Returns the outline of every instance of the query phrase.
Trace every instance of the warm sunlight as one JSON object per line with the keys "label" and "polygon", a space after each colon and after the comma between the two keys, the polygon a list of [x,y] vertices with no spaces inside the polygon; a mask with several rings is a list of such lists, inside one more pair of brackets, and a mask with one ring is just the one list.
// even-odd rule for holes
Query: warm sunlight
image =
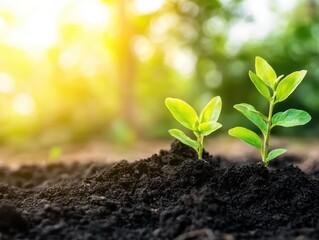
{"label": "warm sunlight", "polygon": [[6,73],[1,73],[0,71],[0,92],[3,93],[9,93],[13,91],[14,87],[14,81],[11,76]]}
{"label": "warm sunlight", "polygon": [[[313,24],[310,30],[299,27],[295,34],[291,29],[300,18],[294,18],[297,12],[302,15],[306,10],[296,8],[298,0],[285,2],[278,0],[261,0],[257,2],[252,0],[213,0],[205,1],[182,0],[0,0],[0,125],[6,127],[0,133],[0,142],[11,144],[12,140],[42,138],[44,143],[61,141],[70,142],[100,135],[113,142],[130,142],[141,133],[145,136],[168,137],[164,126],[171,121],[166,112],[157,111],[153,114],[154,109],[163,109],[163,98],[173,95],[194,101],[195,107],[216,94],[224,95],[229,104],[233,97],[226,90],[229,86],[243,84],[243,89],[250,87],[249,83],[241,83],[247,76],[247,71],[255,55],[275,53],[286,54],[288,58],[293,58],[296,63],[310,59],[300,56],[304,49],[319,45],[313,39],[318,36],[318,24]],[[319,101],[311,83],[306,82],[299,91],[310,92],[303,101],[317,104],[312,109],[319,109]],[[264,43],[273,44],[266,38],[281,36],[273,51],[262,52],[265,48]],[[296,34],[296,42],[282,42],[286,35]],[[308,44],[302,44],[297,40],[307,36],[312,39]],[[233,118],[229,108],[225,114],[229,126]],[[241,91],[238,96],[245,97],[249,95]],[[285,51],[285,44],[293,45]],[[308,20],[311,15],[307,14],[304,20]],[[308,76],[313,79],[317,76]]]}
{"label": "warm sunlight", "polygon": [[24,93],[20,93],[15,97],[13,101],[12,106],[15,112],[20,115],[28,115],[32,113],[35,109],[35,104],[33,99],[32,96],[29,95]]}
{"label": "warm sunlight", "polygon": [[[104,3],[99,0],[89,0],[91,1],[83,0],[78,0],[76,1],[65,1],[65,12],[60,16],[60,20],[63,24],[68,23],[74,23],[79,24],[83,27],[88,29],[105,30],[109,24],[111,19],[111,15],[109,7]],[[73,11],[67,11],[67,9],[71,7]]]}
{"label": "warm sunlight", "polygon": [[[68,106],[67,101],[63,101],[63,106],[58,105],[62,95],[67,95],[71,102],[79,101],[82,95],[73,88],[62,87],[59,82],[65,82],[68,77],[75,80],[79,76],[86,78],[93,78],[96,72],[105,67],[106,52],[104,35],[109,27],[112,13],[110,6],[99,0],[57,0],[53,1],[45,0],[5,0],[0,2],[0,47],[1,51],[0,68],[0,92],[10,108],[8,115],[29,115],[35,113],[36,103],[40,103],[44,106],[55,102],[58,114]],[[63,75],[58,76],[59,70],[63,71]],[[77,82],[77,86],[85,86],[85,81],[82,85]],[[72,100],[71,94],[77,100]],[[104,77],[99,78],[104,81]]]}
{"label": "warm sunlight", "polygon": [[1,1],[0,6],[1,10],[0,15],[0,42],[10,46],[20,48],[33,55],[50,47],[58,42],[60,37],[60,30],[61,24],[78,24],[85,28],[103,30],[107,27],[110,17],[110,13],[107,5],[98,0],[82,1],[69,0],[65,1],[61,0],[52,1],[36,0],[25,1],[17,0],[11,1]]}
{"label": "warm sunlight", "polygon": [[147,0],[135,0],[133,4],[133,9],[136,13],[141,14],[148,14],[156,11],[160,9],[164,3],[164,0],[151,0],[153,1]]}
{"label": "warm sunlight", "polygon": [[18,47],[26,50],[44,48],[46,48],[57,42],[58,38],[58,27],[57,22],[59,14],[63,6],[63,1],[53,1],[55,2],[48,1],[34,0],[26,2],[24,1],[14,0],[16,1],[5,1],[0,4],[3,13],[6,13],[1,16],[4,20],[6,24],[2,24],[2,33],[0,41],[14,47]]}

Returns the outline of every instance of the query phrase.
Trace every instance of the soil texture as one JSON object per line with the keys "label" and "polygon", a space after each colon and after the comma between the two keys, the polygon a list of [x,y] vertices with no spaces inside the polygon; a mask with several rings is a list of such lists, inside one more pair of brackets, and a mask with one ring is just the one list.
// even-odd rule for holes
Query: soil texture
{"label": "soil texture", "polygon": [[175,140],[169,150],[162,150],[149,158],[130,163],[124,160],[113,165],[92,163],[88,164],[73,164],[69,165],[57,164],[45,166],[23,166],[18,170],[0,169],[0,239],[77,239],[156,240],[191,240],[198,239],[205,240],[260,239],[319,239],[319,172],[316,168],[306,173],[291,164],[302,162],[300,158],[293,156],[278,157],[268,169],[253,159],[245,163],[238,163],[219,156],[212,156],[204,151],[204,160],[198,160],[195,152]]}

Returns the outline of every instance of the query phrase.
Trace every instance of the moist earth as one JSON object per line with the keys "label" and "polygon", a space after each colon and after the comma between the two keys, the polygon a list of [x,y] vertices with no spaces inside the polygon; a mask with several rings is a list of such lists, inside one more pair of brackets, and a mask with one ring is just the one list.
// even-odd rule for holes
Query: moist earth
{"label": "moist earth", "polygon": [[292,165],[302,162],[300,158],[293,156],[278,157],[268,169],[254,159],[244,163],[226,159],[219,156],[212,156],[204,151],[203,160],[198,160],[195,151],[175,140],[169,150],[162,150],[153,156],[130,163],[124,160],[115,164],[56,164],[44,166],[23,166],[15,171],[4,168],[0,168],[0,239],[130,239],[154,239],[181,240],[200,239],[205,240],[220,239],[228,240],[239,239],[319,239],[319,171],[315,168],[307,173]]}

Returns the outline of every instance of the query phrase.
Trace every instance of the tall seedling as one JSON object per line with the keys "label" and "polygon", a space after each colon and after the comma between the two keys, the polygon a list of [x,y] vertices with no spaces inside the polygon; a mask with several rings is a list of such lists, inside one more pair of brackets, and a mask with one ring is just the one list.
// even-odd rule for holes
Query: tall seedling
{"label": "tall seedling", "polygon": [[306,75],[307,71],[303,70],[294,72],[283,78],[283,75],[277,77],[276,73],[272,67],[261,57],[256,57],[255,64],[256,74],[249,70],[249,77],[261,95],[267,99],[269,103],[269,111],[267,117],[257,110],[250,104],[242,103],[234,105],[234,108],[245,116],[261,130],[264,139],[259,138],[257,134],[250,130],[242,127],[236,127],[229,130],[229,135],[236,137],[257,148],[261,155],[264,165],[267,166],[271,160],[286,152],[286,149],[279,148],[268,152],[269,147],[270,135],[272,128],[276,126],[290,127],[307,124],[311,120],[311,116],[305,111],[296,109],[290,109],[284,112],[279,112],[273,115],[274,111],[274,106],[278,103],[284,101],[297,87]]}

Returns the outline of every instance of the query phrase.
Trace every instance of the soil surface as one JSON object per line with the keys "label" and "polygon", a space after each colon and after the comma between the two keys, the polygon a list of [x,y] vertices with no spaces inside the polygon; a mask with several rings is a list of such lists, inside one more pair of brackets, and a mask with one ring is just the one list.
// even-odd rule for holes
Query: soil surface
{"label": "soil surface", "polygon": [[219,156],[212,156],[205,152],[204,161],[198,160],[193,150],[175,141],[169,150],[162,150],[153,156],[130,163],[124,160],[115,164],[90,163],[84,164],[58,164],[43,166],[23,166],[17,170],[0,168],[0,239],[126,239],[130,240],[139,239],[211,240],[254,239],[319,239],[319,170],[315,167],[307,173],[292,165],[303,161],[299,157],[287,155],[273,161],[268,169],[253,159],[244,163],[229,160]]}

